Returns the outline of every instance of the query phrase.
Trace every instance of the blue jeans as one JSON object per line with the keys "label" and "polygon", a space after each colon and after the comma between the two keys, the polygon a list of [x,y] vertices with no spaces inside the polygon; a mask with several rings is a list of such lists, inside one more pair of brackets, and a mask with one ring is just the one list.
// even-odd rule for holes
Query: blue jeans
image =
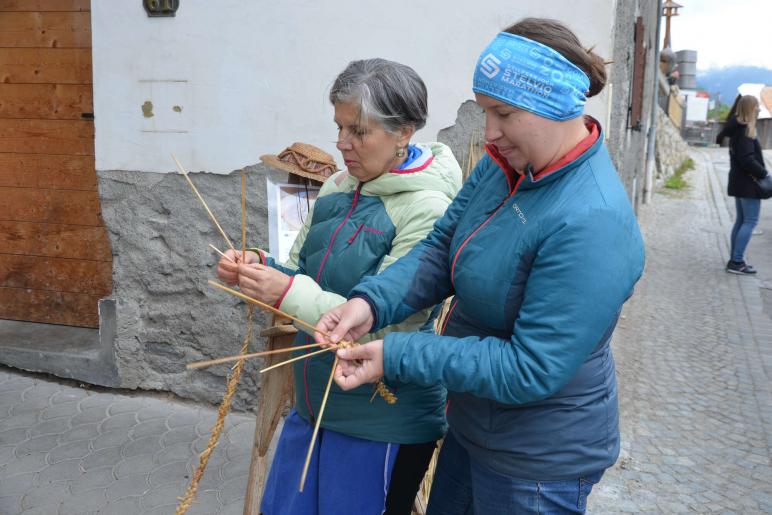
{"label": "blue jeans", "polygon": [[746,248],[751,238],[754,227],[757,225],[759,219],[761,203],[761,199],[749,198],[735,197],[736,211],[736,220],[731,233],[731,260],[737,262],[743,262]]}
{"label": "blue jeans", "polygon": [[586,501],[593,487],[602,477],[603,471],[578,479],[551,481],[525,480],[501,475],[471,460],[465,449],[457,441],[449,431],[443,443],[434,477],[426,515],[495,515],[518,514],[584,514],[586,509]]}

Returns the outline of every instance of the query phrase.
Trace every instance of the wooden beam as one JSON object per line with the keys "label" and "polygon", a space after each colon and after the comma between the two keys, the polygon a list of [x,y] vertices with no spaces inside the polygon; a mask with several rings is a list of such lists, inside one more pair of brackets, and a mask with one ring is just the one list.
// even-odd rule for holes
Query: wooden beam
{"label": "wooden beam", "polygon": [[90,11],[90,0],[0,0],[0,12],[29,11],[35,12],[40,11]]}
{"label": "wooden beam", "polygon": [[94,155],[94,131],[93,122],[88,120],[46,120],[12,119],[0,119],[0,153],[12,153],[82,155]]}
{"label": "wooden beam", "polygon": [[71,293],[64,293],[36,290],[0,287],[0,318],[7,319],[98,328],[99,324],[97,308],[100,297],[95,295]]}
{"label": "wooden beam", "polygon": [[57,48],[91,48],[91,33],[90,29],[91,19],[89,12],[8,12],[0,16],[0,47]]}
{"label": "wooden beam", "polygon": [[23,222],[14,222],[0,221],[0,253],[7,254],[25,255],[34,260],[39,256],[112,262],[111,249],[105,228],[88,226]]}
{"label": "wooden beam", "polygon": [[33,259],[27,256],[4,254],[0,254],[0,287],[42,290],[69,293],[82,293],[100,296],[110,295],[111,287],[111,278],[112,268],[111,263],[103,261],[92,261],[46,257],[37,257]]}
{"label": "wooden beam", "polygon": [[92,86],[87,84],[83,85],[60,84],[0,84],[0,118],[9,119],[21,118],[28,119],[60,119],[83,120],[82,114],[87,113],[93,114]]}
{"label": "wooden beam", "polygon": [[90,48],[78,49],[0,48],[0,83],[30,84],[34,83],[79,84],[92,84],[92,61]]}
{"label": "wooden beam", "polygon": [[0,187],[8,187],[97,191],[97,181],[92,156],[49,155],[45,154],[0,153]]}
{"label": "wooden beam", "polygon": [[37,222],[91,226],[102,226],[98,193],[94,191],[75,191],[41,190],[22,188],[10,188],[0,187],[0,212],[0,221]]}

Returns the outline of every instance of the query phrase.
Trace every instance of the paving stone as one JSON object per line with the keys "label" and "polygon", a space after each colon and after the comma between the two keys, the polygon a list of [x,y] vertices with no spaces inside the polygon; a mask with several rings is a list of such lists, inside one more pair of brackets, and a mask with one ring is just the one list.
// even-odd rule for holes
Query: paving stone
{"label": "paving stone", "polygon": [[166,423],[171,430],[173,428],[194,426],[199,422],[200,418],[197,411],[185,410],[180,410],[169,415],[166,419]]}
{"label": "paving stone", "polygon": [[10,429],[0,432],[0,446],[11,445],[16,445],[21,442],[27,440],[27,428],[17,428],[15,429]]}
{"label": "paving stone", "polygon": [[59,434],[65,433],[66,431],[70,429],[70,417],[59,417],[57,418],[42,419],[39,423],[29,428],[28,432],[30,437],[34,437],[42,435]]}
{"label": "paving stone", "polygon": [[190,475],[186,462],[182,461],[174,462],[161,466],[150,474],[149,482],[154,488],[172,482],[177,482],[189,479]]}
{"label": "paving stone", "polygon": [[187,426],[185,427],[180,427],[167,431],[162,437],[161,441],[164,446],[167,446],[171,444],[181,442],[190,443],[196,440],[198,436],[193,426]]}
{"label": "paving stone", "polygon": [[140,398],[125,397],[117,400],[110,405],[108,412],[111,415],[130,412],[135,413],[140,409],[146,406],[146,402]]}
{"label": "paving stone", "polygon": [[17,415],[14,415],[0,421],[0,433],[8,430],[21,428],[26,429],[34,425],[37,421],[37,412],[28,412]]}
{"label": "paving stone", "polygon": [[149,454],[144,454],[136,456],[123,459],[114,466],[113,473],[114,477],[121,479],[136,474],[148,474],[154,470],[157,466],[153,459],[153,456]]}
{"label": "paving stone", "polygon": [[81,411],[72,417],[71,422],[72,426],[103,421],[107,417],[105,408],[99,407],[89,408]]}
{"label": "paving stone", "polygon": [[103,508],[107,505],[104,489],[97,489],[81,493],[76,496],[71,496],[63,500],[59,508],[59,514],[64,515],[86,513],[99,510]]}
{"label": "paving stone", "polygon": [[73,494],[78,494],[95,489],[103,489],[112,484],[115,480],[112,474],[112,466],[95,468],[86,471],[78,476],[76,480],[70,482],[70,489]]}
{"label": "paving stone", "polygon": [[166,515],[175,511],[177,504],[175,503],[173,504],[166,504],[157,506],[147,511],[142,511],[143,515]]}
{"label": "paving stone", "polygon": [[178,442],[167,446],[160,451],[155,456],[155,461],[161,465],[175,461],[187,460],[195,454],[189,443],[182,442]]}
{"label": "paving stone", "polygon": [[218,499],[217,490],[204,490],[200,489],[196,496],[194,504],[190,508],[188,512],[189,515],[206,515],[219,513],[222,507]]}
{"label": "paving stone", "polygon": [[125,457],[129,457],[144,454],[155,454],[163,449],[160,439],[161,438],[160,434],[157,435],[147,436],[125,443],[122,449],[122,453]]}
{"label": "paving stone", "polygon": [[[121,499],[109,502],[106,507],[99,511],[99,515],[128,515],[141,513],[140,501],[140,497],[125,497]],[[170,511],[168,512],[170,515],[174,512]]]}
{"label": "paving stone", "polygon": [[50,465],[39,472],[38,479],[41,485],[53,482],[59,481],[74,480],[81,476],[83,472],[80,468],[78,459],[72,459],[58,462],[54,464]]}
{"label": "paving stone", "polygon": [[132,428],[131,433],[130,432],[132,438],[136,439],[148,436],[161,435],[169,429],[166,425],[165,420],[157,418],[141,422]]}
{"label": "paving stone", "polygon": [[54,505],[58,506],[61,501],[71,495],[69,487],[66,482],[62,481],[48,484],[44,487],[28,490],[21,499],[21,504],[26,514],[26,510]]}
{"label": "paving stone", "polygon": [[81,440],[62,444],[49,451],[48,460],[51,464],[57,463],[61,461],[85,457],[91,452],[89,440]]}
{"label": "paving stone", "polygon": [[97,450],[112,447],[121,447],[125,444],[131,441],[129,436],[125,429],[113,429],[115,430],[105,431],[91,440],[92,449]]}
{"label": "paving stone", "polygon": [[151,490],[141,497],[141,503],[142,507],[149,512],[153,509],[165,505],[171,505],[176,507],[177,502],[177,498],[183,496],[185,492],[186,483],[179,482],[165,484]]}
{"label": "paving stone", "polygon": [[161,408],[157,403],[153,405],[144,407],[137,411],[136,415],[139,421],[147,421],[151,420],[160,419],[165,420],[169,414],[167,410]]}
{"label": "paving stone", "polygon": [[115,429],[124,429],[127,431],[138,424],[135,413],[121,413],[108,418],[101,424],[100,429],[103,432],[109,431]]}
{"label": "paving stone", "polygon": [[47,407],[41,411],[40,416],[41,420],[45,420],[63,417],[67,417],[68,420],[80,413],[77,402],[70,402],[66,403],[58,404]]}
{"label": "paving stone", "polygon": [[62,442],[73,442],[83,440],[89,440],[100,435],[97,422],[79,425],[63,433],[61,439]]}
{"label": "paving stone", "polygon": [[22,512],[21,503],[21,496],[7,495],[0,495],[0,512],[4,515],[17,515]]}
{"label": "paving stone", "polygon": [[14,452],[15,446],[11,445],[0,446],[0,465],[3,465],[15,458]]}
{"label": "paving stone", "polygon": [[111,468],[122,460],[121,448],[116,446],[95,450],[83,459],[80,464],[81,468],[88,471],[108,466]]}
{"label": "paving stone", "polygon": [[31,438],[18,444],[15,449],[15,453],[17,456],[21,456],[35,452],[46,452],[51,450],[58,446],[59,435],[55,434],[51,435],[44,435],[37,437]]}
{"label": "paving stone", "polygon": [[[46,459],[46,453],[41,452],[24,455],[10,463],[0,466],[0,480],[10,475],[28,472],[37,472],[48,466]],[[2,491],[1,486],[0,491]]]}
{"label": "paving stone", "polygon": [[19,474],[11,475],[4,477],[2,481],[2,496],[22,495],[27,491],[34,482],[36,472],[28,472]]}
{"label": "paving stone", "polygon": [[125,477],[113,482],[107,489],[106,494],[107,499],[111,501],[126,498],[126,497],[139,498],[151,490],[151,487],[148,481],[148,476],[145,474],[137,474]]}

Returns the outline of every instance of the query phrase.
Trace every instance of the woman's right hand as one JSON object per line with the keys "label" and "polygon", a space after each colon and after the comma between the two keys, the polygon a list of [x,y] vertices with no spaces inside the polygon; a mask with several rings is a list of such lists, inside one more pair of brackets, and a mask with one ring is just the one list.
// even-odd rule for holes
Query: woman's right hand
{"label": "woman's right hand", "polygon": [[[216,271],[218,278],[225,283],[232,286],[237,285],[239,281],[238,274],[238,265],[237,261],[242,253],[230,249],[224,252],[226,257],[222,257],[219,262]],[[244,264],[259,262],[259,258],[255,252],[247,251],[245,254]]]}
{"label": "woman's right hand", "polygon": [[369,332],[373,325],[374,319],[370,306],[365,300],[356,297],[332,309],[323,315],[319,320],[316,326],[315,339],[318,343],[327,343],[336,344],[342,340],[355,341]]}

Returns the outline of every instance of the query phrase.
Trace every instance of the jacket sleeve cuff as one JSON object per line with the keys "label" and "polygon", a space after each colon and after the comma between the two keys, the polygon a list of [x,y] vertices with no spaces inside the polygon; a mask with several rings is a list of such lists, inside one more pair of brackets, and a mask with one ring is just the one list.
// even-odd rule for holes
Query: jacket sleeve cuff
{"label": "jacket sleeve cuff", "polygon": [[285,289],[279,298],[274,305],[274,308],[279,309],[283,301],[287,295],[291,288],[294,281],[295,276],[289,276],[289,281]]}
{"label": "jacket sleeve cuff", "polygon": [[359,298],[365,301],[369,305],[372,317],[373,317],[373,324],[370,332],[373,332],[381,328],[378,326],[378,315],[375,304],[370,298],[370,297],[363,293],[355,293],[347,299],[351,300],[355,298]]}

